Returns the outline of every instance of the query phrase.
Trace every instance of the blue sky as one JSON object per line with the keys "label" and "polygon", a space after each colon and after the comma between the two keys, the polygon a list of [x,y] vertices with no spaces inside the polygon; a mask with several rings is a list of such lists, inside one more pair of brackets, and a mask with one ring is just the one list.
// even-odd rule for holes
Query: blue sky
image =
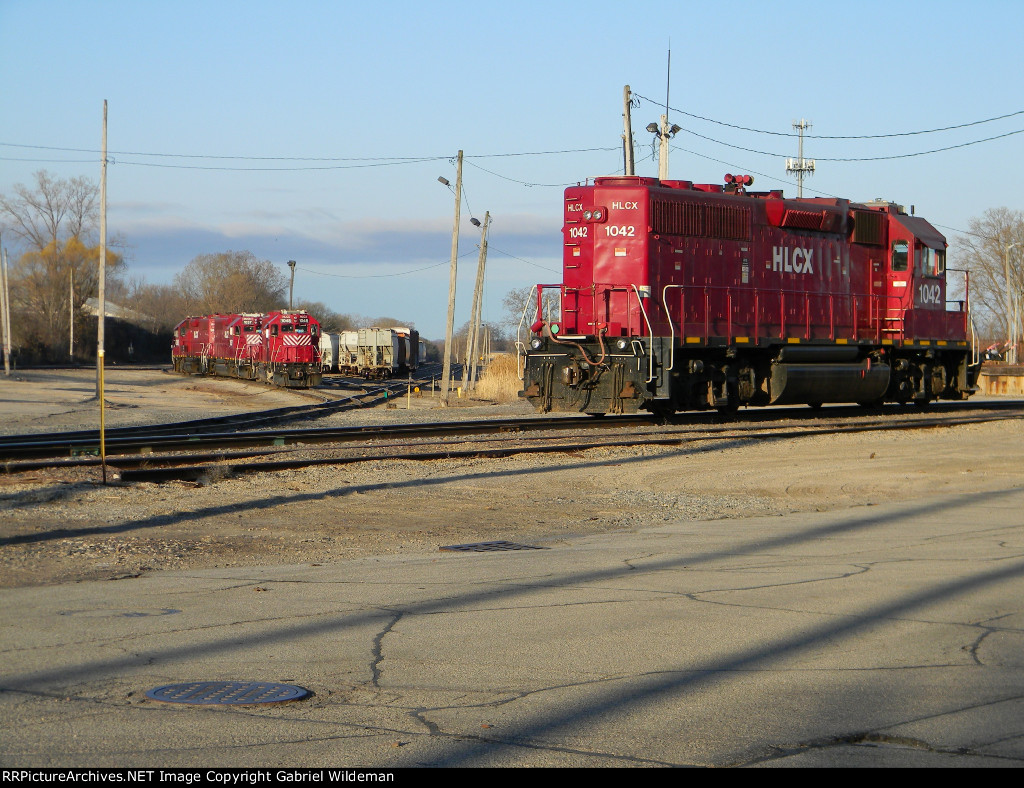
{"label": "blue sky", "polygon": [[[455,179],[454,157],[460,148],[466,154],[456,323],[468,320],[479,233],[468,220],[492,212],[484,319],[501,319],[501,299],[510,288],[559,280],[561,196],[564,185],[621,170],[622,92],[625,83],[643,98],[632,114],[639,175],[657,175],[646,126],[664,111],[667,53],[671,45],[670,121],[684,127],[672,143],[671,177],[717,183],[725,172],[752,173],[756,188],[781,188],[795,197],[796,182],[785,175],[784,160],[798,151],[791,123],[806,117],[815,136],[868,136],[923,131],[1011,115],[1001,120],[943,132],[874,139],[806,139],[805,156],[818,161],[804,194],[891,200],[913,206],[951,238],[990,207],[1022,208],[1024,130],[1024,1],[960,2],[687,2],[627,6],[609,2],[423,3],[401,2],[59,2],[55,0],[0,0],[0,192],[30,181],[35,170],[99,179],[102,101],[109,101],[108,228],[126,241],[131,276],[166,283],[197,254],[246,249],[281,265],[297,259],[296,298],[322,301],[336,311],[412,321],[428,338],[444,336],[454,198],[436,177]],[[959,145],[965,146],[934,154],[876,160]]]}

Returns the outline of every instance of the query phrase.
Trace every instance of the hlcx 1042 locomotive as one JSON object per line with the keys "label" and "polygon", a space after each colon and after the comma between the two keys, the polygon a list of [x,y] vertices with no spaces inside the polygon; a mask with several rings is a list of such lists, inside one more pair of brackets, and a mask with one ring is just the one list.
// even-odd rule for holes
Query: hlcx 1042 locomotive
{"label": "hlcx 1042 locomotive", "polygon": [[180,373],[215,375],[262,381],[276,386],[302,388],[319,385],[322,380],[320,352],[320,326],[316,319],[304,311],[276,311],[265,314],[219,314],[187,318],[175,327],[172,349],[173,370]]}
{"label": "hlcx 1042 locomotive", "polygon": [[575,411],[596,414],[712,408],[729,411],[740,405],[911,402],[964,398],[973,391],[977,368],[972,362],[965,274],[963,300],[947,300],[946,239],[929,223],[888,202],[855,203],[837,198],[784,199],[781,191],[751,192],[751,176],[726,176],[724,186],[630,176],[606,177],[565,190],[563,282],[539,286],[529,308],[531,339],[519,347],[525,354],[523,394],[541,411]]}

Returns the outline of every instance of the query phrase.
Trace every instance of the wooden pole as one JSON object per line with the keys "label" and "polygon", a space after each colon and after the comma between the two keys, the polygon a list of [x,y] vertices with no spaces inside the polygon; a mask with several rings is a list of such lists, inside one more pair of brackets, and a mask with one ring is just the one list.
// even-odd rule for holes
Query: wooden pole
{"label": "wooden pole", "polygon": [[75,314],[74,305],[74,294],[73,275],[74,271],[73,268],[69,270],[69,358],[73,363],[74,359],[74,318]]}
{"label": "wooden pole", "polygon": [[624,175],[631,176],[635,175],[634,152],[631,125],[631,114],[630,110],[631,98],[631,94],[630,85],[625,85],[623,99],[624,103],[624,133],[623,137],[624,145]]}
{"label": "wooden pole", "polygon": [[445,348],[443,362],[441,389],[441,404],[447,407],[451,378],[452,342],[454,330],[454,317],[457,271],[457,266],[461,197],[463,151],[459,149],[457,160],[457,172],[455,192],[455,206],[451,248],[449,295]]}
{"label": "wooden pole", "polygon": [[479,329],[481,320],[482,306],[482,296],[487,250],[487,233],[490,219],[489,211],[485,213],[474,293],[470,325],[469,348],[468,357],[469,369],[464,375],[464,386],[468,382],[468,390],[474,390],[476,382],[477,359],[480,355]]}
{"label": "wooden pole", "polygon": [[105,345],[105,279],[106,257],[106,213],[107,203],[106,199],[107,175],[107,100],[103,101],[102,152],[100,196],[100,252],[98,278],[98,314],[97,337],[97,395],[101,401],[101,415],[102,413],[102,368]]}
{"label": "wooden pole", "polygon": [[2,249],[2,243],[0,243],[0,333],[2,333],[2,341],[5,375],[10,375],[10,349],[9,304],[7,292],[7,269],[6,250]]}

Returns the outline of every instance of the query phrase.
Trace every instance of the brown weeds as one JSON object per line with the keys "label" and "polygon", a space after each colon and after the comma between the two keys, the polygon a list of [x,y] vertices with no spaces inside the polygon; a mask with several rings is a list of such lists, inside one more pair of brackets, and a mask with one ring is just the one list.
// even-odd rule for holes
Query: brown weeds
{"label": "brown weeds", "polygon": [[501,403],[515,402],[518,398],[518,393],[522,387],[522,382],[519,377],[516,357],[510,354],[497,354],[491,361],[481,375],[477,384],[475,395],[479,398]]}

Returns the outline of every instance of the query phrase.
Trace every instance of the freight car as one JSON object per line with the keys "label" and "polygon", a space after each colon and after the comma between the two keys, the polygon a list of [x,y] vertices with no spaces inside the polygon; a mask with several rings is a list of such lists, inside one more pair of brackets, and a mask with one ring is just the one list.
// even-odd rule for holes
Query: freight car
{"label": "freight car", "polygon": [[321,364],[321,369],[323,373],[336,372],[338,369],[339,357],[339,334],[325,332],[321,334],[319,345]]}
{"label": "freight car", "polygon": [[410,374],[418,366],[419,346],[419,336],[417,331],[403,327],[390,328],[364,328],[358,330],[357,355],[356,361],[357,373],[368,379],[381,379]]}
{"label": "freight car", "polygon": [[262,381],[277,386],[303,388],[319,385],[322,375],[319,344],[320,326],[314,318],[304,311],[276,311],[263,314],[218,314],[199,317],[188,317],[175,327],[171,356],[174,370],[181,373],[215,375]]}
{"label": "freight car", "polygon": [[698,184],[633,176],[607,177],[566,189],[564,196],[563,281],[537,286],[522,325],[531,322],[529,340],[518,343],[525,357],[522,394],[541,411],[574,411],[594,414],[715,408],[727,412],[741,405],[912,402],[923,405],[934,399],[962,399],[974,391],[977,366],[972,361],[965,275],[963,292],[953,299],[946,286],[946,239],[928,222],[889,202],[858,203],[832,198],[785,199],[780,191],[752,192],[752,177],[727,175],[724,184]]}

